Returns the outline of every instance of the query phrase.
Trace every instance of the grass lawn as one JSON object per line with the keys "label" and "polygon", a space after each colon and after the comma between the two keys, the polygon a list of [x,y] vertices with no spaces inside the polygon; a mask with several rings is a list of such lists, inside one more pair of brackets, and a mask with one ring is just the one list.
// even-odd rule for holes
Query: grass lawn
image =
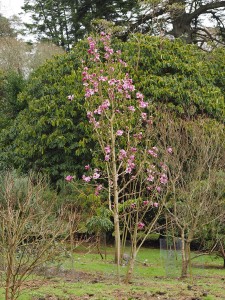
{"label": "grass lawn", "polygon": [[[42,270],[39,276],[36,275],[28,280],[23,286],[23,293],[18,300],[42,300],[46,299],[57,300],[76,299],[109,300],[114,299],[123,300],[144,299],[195,300],[199,299],[204,300],[225,299],[225,269],[222,268],[223,264],[222,259],[217,259],[211,256],[201,256],[193,260],[192,266],[190,272],[191,276],[184,280],[179,279],[180,271],[180,257],[174,257],[173,253],[169,253],[163,252],[158,249],[142,248],[138,255],[136,265],[133,283],[126,285],[123,282],[127,267],[121,265],[121,283],[117,284],[116,267],[113,262],[113,247],[107,248],[107,256],[106,260],[102,260],[99,254],[94,249],[88,253],[87,249],[81,247],[77,249],[72,258],[67,258],[57,265],[53,264]],[[0,289],[0,300],[4,300],[4,294],[3,289]]]}

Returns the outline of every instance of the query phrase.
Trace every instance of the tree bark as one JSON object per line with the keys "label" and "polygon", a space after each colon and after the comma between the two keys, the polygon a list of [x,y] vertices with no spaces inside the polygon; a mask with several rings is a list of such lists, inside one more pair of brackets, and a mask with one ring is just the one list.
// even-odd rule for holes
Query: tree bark
{"label": "tree bark", "polygon": [[135,243],[133,243],[131,251],[131,255],[130,260],[128,266],[126,277],[126,278],[125,282],[126,284],[131,283],[133,277],[134,269],[135,262],[137,254],[137,251],[136,240]]}
{"label": "tree bark", "polygon": [[[182,250],[183,254],[182,252],[182,267],[181,276],[182,278],[186,278],[188,275],[188,269],[190,265],[190,243],[191,242],[188,241],[184,242],[184,249],[183,249]],[[183,248],[183,245],[182,247]]]}

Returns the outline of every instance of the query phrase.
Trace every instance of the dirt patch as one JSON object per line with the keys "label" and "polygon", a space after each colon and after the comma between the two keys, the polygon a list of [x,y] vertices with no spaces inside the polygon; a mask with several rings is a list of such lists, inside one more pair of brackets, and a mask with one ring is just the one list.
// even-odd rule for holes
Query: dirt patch
{"label": "dirt patch", "polygon": [[[58,297],[54,295],[47,295],[45,296],[32,298],[32,300],[111,300],[188,300],[203,300],[208,296],[212,297],[209,299],[221,300],[225,299],[222,289],[224,282],[223,276],[214,278],[216,281],[220,280],[221,284],[221,289],[216,291],[210,290],[214,280],[207,277],[200,276],[193,279],[194,283],[190,284],[190,280],[184,281],[177,278],[173,280],[173,282],[165,277],[157,277],[147,278],[142,280],[138,279],[134,279],[134,283],[127,286],[122,284],[115,288],[110,288],[116,285],[117,281],[115,276],[107,276],[101,273],[92,273],[82,271],[62,270],[59,268],[51,267],[43,271],[46,277],[45,285],[54,286],[57,288],[57,282],[66,282],[72,286],[73,283],[79,282],[83,288],[87,285],[89,291],[93,291],[93,293],[88,293],[82,296],[78,296],[65,293],[65,297]],[[34,281],[27,281],[23,288],[32,289],[43,285],[43,281],[34,280]],[[98,291],[94,288],[94,284],[102,283],[105,289]]]}

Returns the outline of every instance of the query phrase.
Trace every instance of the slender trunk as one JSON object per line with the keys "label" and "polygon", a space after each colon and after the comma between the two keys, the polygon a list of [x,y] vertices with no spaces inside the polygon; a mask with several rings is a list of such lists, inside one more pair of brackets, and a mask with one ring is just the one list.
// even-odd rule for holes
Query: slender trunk
{"label": "slender trunk", "polygon": [[7,276],[5,288],[5,300],[10,300],[9,295],[9,289],[10,283],[8,273],[7,271]]}
{"label": "slender trunk", "polygon": [[[126,215],[125,218],[123,230],[122,233],[123,231],[121,245],[122,245],[121,252],[121,262],[123,259],[123,255],[125,250],[127,238],[128,230],[126,224],[126,217],[127,219]],[[127,217],[130,218],[130,216]],[[128,220],[127,222],[129,222]]]}
{"label": "slender trunk", "polygon": [[137,253],[136,243],[135,242],[132,246],[131,256],[130,259],[127,272],[125,282],[127,284],[131,282],[133,277],[134,269],[135,262]]}
{"label": "slender trunk", "polygon": [[100,255],[103,261],[104,258],[102,254],[100,249],[101,243],[101,237],[99,231],[96,235],[96,245],[97,243],[96,247],[97,245],[97,250]]}
{"label": "slender trunk", "polygon": [[104,252],[105,262],[107,258],[107,246],[106,233],[104,233],[104,249],[105,247]]}
{"label": "slender trunk", "polygon": [[184,234],[184,232],[182,232],[182,266],[181,277],[183,278],[187,277],[188,273],[188,269],[190,265],[190,241],[185,241]]}
{"label": "slender trunk", "polygon": [[137,253],[137,230],[138,230],[137,226],[139,217],[137,211],[136,215],[135,224],[133,235],[131,239],[131,255],[130,259],[126,276],[126,281],[125,279],[126,284],[130,283],[132,280],[133,275],[134,271],[134,266]]}
{"label": "slender trunk", "polygon": [[9,251],[8,255],[7,264],[6,280],[5,289],[5,300],[13,300],[11,296],[11,290],[12,276],[13,264],[14,266],[13,259],[13,254],[12,247]]}
{"label": "slender trunk", "polygon": [[115,263],[118,265],[120,265],[120,254],[121,250],[120,239],[120,233],[119,220],[119,216],[118,212],[114,212],[114,221],[115,237]]}
{"label": "slender trunk", "polygon": [[134,271],[134,267],[136,256],[137,255],[135,255],[131,257],[129,262],[128,269],[126,276],[126,278],[125,283],[127,284],[132,282],[133,275]]}
{"label": "slender trunk", "polygon": [[114,116],[112,116],[110,128],[111,130],[111,142],[112,150],[111,148],[112,154],[112,173],[113,189],[114,199],[113,197],[114,203],[114,220],[115,240],[115,261],[117,265],[117,270],[118,282],[120,282],[120,267],[121,247],[120,229],[119,224],[119,206],[118,208],[119,203],[118,184],[118,177],[116,161],[115,142],[115,138],[113,124],[113,120]]}

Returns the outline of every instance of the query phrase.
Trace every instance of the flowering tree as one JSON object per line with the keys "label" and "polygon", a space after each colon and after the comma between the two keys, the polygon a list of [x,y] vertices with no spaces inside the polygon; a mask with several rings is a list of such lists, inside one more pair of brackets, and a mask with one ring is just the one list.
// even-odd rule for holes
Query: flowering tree
{"label": "flowering tree", "polygon": [[[150,115],[149,102],[144,100],[144,95],[136,90],[132,80],[125,70],[126,64],[121,58],[121,50],[115,51],[111,46],[111,37],[103,32],[99,38],[89,37],[88,61],[83,63],[83,83],[85,90],[85,105],[89,122],[93,128],[94,136],[99,146],[98,156],[99,160],[99,168],[93,170],[89,165],[85,166],[87,173],[82,177],[85,182],[97,181],[95,193],[99,194],[104,187],[108,190],[108,204],[114,218],[115,242],[115,260],[119,269],[121,253],[120,220],[123,220],[125,226],[129,231],[132,241],[132,248],[129,272],[131,277],[134,263],[137,252],[137,230],[143,230],[147,234],[153,230],[162,208],[159,201],[168,180],[167,175],[167,167],[162,161],[162,153],[153,143],[154,132],[153,127],[153,121]],[[151,210],[155,212],[149,223],[145,225],[145,216]]]}

